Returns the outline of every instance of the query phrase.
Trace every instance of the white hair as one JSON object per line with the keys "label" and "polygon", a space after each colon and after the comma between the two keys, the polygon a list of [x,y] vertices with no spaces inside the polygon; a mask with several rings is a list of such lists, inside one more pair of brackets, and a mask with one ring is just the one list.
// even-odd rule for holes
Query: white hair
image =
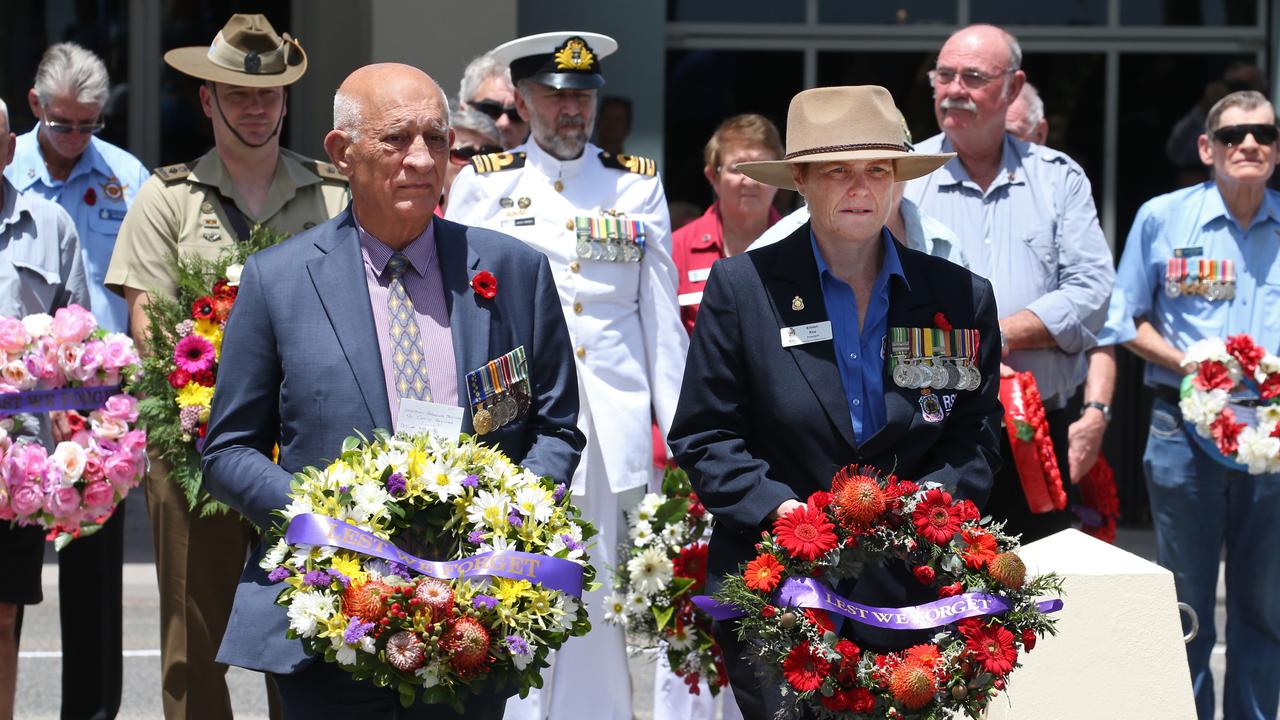
{"label": "white hair", "polygon": [[353,140],[357,139],[363,121],[361,113],[360,104],[340,90],[335,93],[333,109],[333,129],[344,132]]}
{"label": "white hair", "polygon": [[104,63],[96,54],[72,42],[64,42],[50,46],[43,55],[35,75],[34,88],[41,104],[46,105],[56,97],[67,95],[74,97],[76,102],[101,107],[105,104],[109,94],[109,77]]}
{"label": "white hair", "polygon": [[3,99],[0,99],[0,115],[3,119],[4,125],[4,133],[8,134],[11,130],[9,113],[7,105]]}
{"label": "white hair", "polygon": [[1021,48],[1019,43],[1015,36],[1001,28],[1000,28],[1008,48],[1009,58],[1009,70],[1014,71],[1021,69],[1021,64],[1023,56]]}
{"label": "white hair", "polygon": [[450,125],[455,129],[467,130],[479,134],[494,145],[502,145],[501,134],[494,120],[488,116],[475,110],[461,109],[450,113]]}
{"label": "white hair", "polygon": [[475,58],[465,68],[460,85],[459,96],[460,102],[467,104],[476,99],[475,93],[484,82],[493,77],[502,77],[507,83],[511,85],[509,66],[503,63],[490,54],[486,53]]}
{"label": "white hair", "polygon": [[1028,124],[1032,128],[1036,128],[1045,117],[1044,103],[1037,89],[1029,82],[1025,82],[1020,94],[1026,105],[1026,116]]}

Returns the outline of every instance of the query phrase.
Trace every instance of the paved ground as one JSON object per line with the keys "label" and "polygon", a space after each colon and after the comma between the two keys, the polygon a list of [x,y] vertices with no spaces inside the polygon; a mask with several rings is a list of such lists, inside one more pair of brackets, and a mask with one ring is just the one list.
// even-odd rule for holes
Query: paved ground
{"label": "paved ground", "polygon": [[[124,683],[121,718],[144,720],[160,720],[158,600],[149,531],[141,493],[130,498],[127,516],[126,564],[124,578]],[[50,550],[44,573],[46,602],[27,611],[20,661],[16,716],[24,720],[55,720],[58,716],[61,647],[58,627],[56,558]],[[236,717],[254,720],[266,718],[265,695],[260,675],[233,668],[228,675]],[[641,656],[631,662],[637,720],[651,720],[652,665]],[[1154,540],[1151,531],[1122,531],[1117,544],[1143,557],[1154,559]],[[1214,652],[1213,661],[1220,696],[1224,658],[1221,646]],[[1217,618],[1218,628],[1224,627],[1223,592],[1220,586]]]}

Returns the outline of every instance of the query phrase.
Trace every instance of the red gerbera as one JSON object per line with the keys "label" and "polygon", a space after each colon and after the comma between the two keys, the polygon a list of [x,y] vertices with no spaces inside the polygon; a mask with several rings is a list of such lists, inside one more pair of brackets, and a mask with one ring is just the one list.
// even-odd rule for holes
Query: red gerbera
{"label": "red gerbera", "polygon": [[909,662],[915,662],[931,669],[934,668],[941,659],[941,654],[936,645],[930,644],[919,644],[908,648],[905,652],[905,659]]}
{"label": "red gerbera", "polygon": [[496,296],[497,290],[497,281],[495,276],[488,271],[479,271],[472,279],[471,284],[475,293],[484,299],[491,300]]}
{"label": "red gerbera", "polygon": [[784,568],[773,555],[763,554],[748,563],[744,575],[744,579],[748,588],[754,591],[767,593],[772,591],[782,579]]}
{"label": "red gerbera", "polygon": [[819,688],[830,669],[830,663],[813,649],[807,641],[794,646],[783,661],[783,674],[788,683],[799,692],[809,692]]}
{"label": "red gerbera", "polygon": [[198,298],[192,303],[191,309],[192,317],[198,320],[207,320],[212,319],[215,315],[216,311],[212,297],[206,295]]}
{"label": "red gerbera", "polygon": [[979,528],[967,528],[962,533],[962,539],[967,546],[962,552],[962,556],[967,566],[975,570],[983,568],[997,553],[997,546],[995,537],[989,533]]}
{"label": "red gerbera", "polygon": [[1265,351],[1260,347],[1245,333],[1229,337],[1226,341],[1226,349],[1240,364],[1246,377],[1251,377],[1265,355]]}
{"label": "red gerbera", "polygon": [[691,587],[691,591],[697,591],[706,581],[706,565],[708,549],[707,543],[700,542],[681,549],[673,561],[674,576],[695,580],[695,584]]}
{"label": "red gerbera", "polygon": [[215,318],[220,323],[226,321],[233,306],[235,301],[235,297],[215,296],[213,299]]}
{"label": "red gerbera", "polygon": [[805,505],[791,511],[777,520],[774,527],[774,534],[779,544],[793,557],[806,561],[812,561],[835,548],[838,541],[833,526],[823,511]]}
{"label": "red gerbera", "polygon": [[1212,360],[1206,360],[1199,364],[1195,380],[1196,384],[1203,390],[1208,391],[1215,389],[1230,390],[1234,384],[1228,369],[1223,363]]}
{"label": "red gerbera", "polygon": [[212,370],[204,370],[189,374],[191,381],[206,387],[212,387],[215,383],[215,376]]}
{"label": "red gerbera", "polygon": [[982,666],[987,671],[999,676],[1009,673],[1017,660],[1017,650],[1014,644],[1014,635],[1002,626],[975,629],[966,634],[966,649]]}
{"label": "red gerbera", "polygon": [[953,506],[950,494],[939,488],[934,488],[925,493],[913,512],[913,521],[920,536],[935,544],[946,545],[959,530],[960,520]]}
{"label": "red gerbera", "polygon": [[168,374],[167,379],[168,383],[175,389],[180,389],[186,386],[191,380],[190,374],[185,370],[178,368]]}

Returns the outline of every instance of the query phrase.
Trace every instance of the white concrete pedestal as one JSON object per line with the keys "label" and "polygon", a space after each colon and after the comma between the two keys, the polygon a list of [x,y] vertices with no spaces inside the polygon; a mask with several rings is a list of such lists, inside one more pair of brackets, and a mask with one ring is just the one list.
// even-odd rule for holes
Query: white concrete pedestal
{"label": "white concrete pedestal", "polygon": [[1067,530],[1023,547],[1020,553],[1031,575],[1053,571],[1064,577],[1064,609],[1056,613],[1058,636],[1042,638],[1032,652],[1020,655],[1023,665],[1011,675],[1008,690],[995,698],[988,709],[987,720],[1063,720],[1139,718],[1143,720],[1195,720],[1195,711],[1172,574],[1151,562],[1075,530]]}

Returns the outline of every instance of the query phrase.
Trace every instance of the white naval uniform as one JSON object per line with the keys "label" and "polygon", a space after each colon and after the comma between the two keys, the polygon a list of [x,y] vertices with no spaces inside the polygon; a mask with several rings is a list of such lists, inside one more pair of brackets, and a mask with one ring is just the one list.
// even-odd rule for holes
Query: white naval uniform
{"label": "white naval uniform", "polygon": [[[548,686],[523,701],[514,698],[508,706],[507,718],[592,718],[630,720],[630,684],[622,629],[603,622],[602,600],[611,592],[605,568],[616,564],[618,539],[624,535],[618,493],[645,488],[652,466],[651,416],[665,435],[669,431],[679,394],[688,342],[676,300],[677,275],[671,256],[670,222],[662,183],[647,161],[633,164],[639,172],[608,166],[600,149],[588,143],[580,158],[563,162],[549,155],[532,140],[506,153],[478,158],[458,175],[451,189],[446,218],[507,233],[546,254],[555,278],[576,358],[580,405],[578,425],[588,441],[571,487],[576,502],[600,533],[591,556],[605,587],[584,597],[591,614],[592,633],[567,643],[544,676]],[[638,262],[616,262],[578,257],[575,217],[595,217],[612,210],[642,223],[646,233],[645,256]]]}

